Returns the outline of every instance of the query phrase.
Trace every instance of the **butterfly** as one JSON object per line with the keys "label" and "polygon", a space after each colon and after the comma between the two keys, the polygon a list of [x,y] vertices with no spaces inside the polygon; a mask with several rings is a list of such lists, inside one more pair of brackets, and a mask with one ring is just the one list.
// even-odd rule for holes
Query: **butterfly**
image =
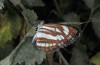
{"label": "butterfly", "polygon": [[65,47],[73,43],[80,35],[80,34],[77,29],[76,29],[72,27],[67,26],[59,24],[51,24],[53,23],[49,24],[43,24],[43,22],[40,26],[39,24],[35,35],[33,38],[33,41],[35,39],[36,40],[36,44],[37,48],[43,51],[49,52],[57,50],[57,49]]}

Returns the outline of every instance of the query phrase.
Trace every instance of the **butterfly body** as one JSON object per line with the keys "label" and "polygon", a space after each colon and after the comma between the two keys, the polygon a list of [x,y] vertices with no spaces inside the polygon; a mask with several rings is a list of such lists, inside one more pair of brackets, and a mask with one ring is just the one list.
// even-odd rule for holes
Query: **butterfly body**
{"label": "butterfly body", "polygon": [[65,47],[70,44],[73,43],[74,39],[74,38],[78,32],[76,29],[68,26],[57,24],[44,24],[39,26],[38,27],[37,32],[35,36],[36,42],[36,44],[37,48],[42,50],[48,52],[55,50],[58,48],[60,48],[63,47],[61,48]]}

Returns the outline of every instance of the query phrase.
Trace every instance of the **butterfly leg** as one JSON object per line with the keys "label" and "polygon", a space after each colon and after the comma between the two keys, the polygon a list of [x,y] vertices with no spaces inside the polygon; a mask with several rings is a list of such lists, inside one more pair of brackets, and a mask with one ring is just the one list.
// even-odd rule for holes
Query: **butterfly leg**
{"label": "butterfly leg", "polygon": [[36,34],[35,34],[32,40],[32,44],[36,39]]}
{"label": "butterfly leg", "polygon": [[60,51],[58,50],[57,52],[59,55],[64,64],[65,65],[69,65],[69,64]]}

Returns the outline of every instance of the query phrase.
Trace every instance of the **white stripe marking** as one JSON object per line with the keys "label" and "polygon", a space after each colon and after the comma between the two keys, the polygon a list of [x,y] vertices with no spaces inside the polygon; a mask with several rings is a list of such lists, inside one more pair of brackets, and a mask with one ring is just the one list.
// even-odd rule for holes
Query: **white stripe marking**
{"label": "white stripe marking", "polygon": [[46,31],[48,30],[42,29],[38,30],[41,31]]}
{"label": "white stripe marking", "polygon": [[68,27],[67,26],[63,26],[62,24],[62,26],[64,30],[63,32],[67,35],[68,35],[69,31]]}
{"label": "white stripe marking", "polygon": [[53,46],[52,42],[51,44],[50,42],[50,46]]}
{"label": "white stripe marking", "polygon": [[41,46],[43,44],[41,43],[37,43],[37,46]]}
{"label": "white stripe marking", "polygon": [[57,44],[53,43],[55,44],[49,43],[51,44],[47,43],[46,44],[44,43],[37,43],[37,46],[45,47],[54,46]]}
{"label": "white stripe marking", "polygon": [[49,43],[46,43],[46,47],[49,47]]}
{"label": "white stripe marking", "polygon": [[41,43],[43,48],[44,46],[45,48],[45,43]]}
{"label": "white stripe marking", "polygon": [[55,36],[57,37],[57,40],[62,40],[60,36],[60,35]]}
{"label": "white stripe marking", "polygon": [[57,40],[57,36],[52,36],[54,35],[47,34],[40,32],[39,32],[35,35],[40,38],[44,38],[48,39]]}
{"label": "white stripe marking", "polygon": [[68,32],[64,30],[63,32],[67,35],[68,35]]}
{"label": "white stripe marking", "polygon": [[55,44],[57,43],[53,43],[53,46],[57,45]]}
{"label": "white stripe marking", "polygon": [[[57,32],[61,33],[61,31],[57,28],[53,28],[45,26],[43,26],[38,30],[41,31],[48,31],[46,30],[45,29],[51,30],[55,32]],[[44,28],[44,29],[40,29],[43,28]]]}
{"label": "white stripe marking", "polygon": [[57,29],[56,27],[56,32],[62,33],[61,32],[58,28]]}
{"label": "white stripe marking", "polygon": [[49,29],[50,30],[55,31],[55,28],[53,28],[46,26],[42,26],[41,28]]}
{"label": "white stripe marking", "polygon": [[61,35],[59,36],[63,39],[65,38]]}

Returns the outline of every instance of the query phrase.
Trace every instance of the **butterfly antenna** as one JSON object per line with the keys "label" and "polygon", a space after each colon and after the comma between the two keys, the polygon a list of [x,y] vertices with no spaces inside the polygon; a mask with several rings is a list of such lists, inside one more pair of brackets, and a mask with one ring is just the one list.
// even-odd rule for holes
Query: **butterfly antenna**
{"label": "butterfly antenna", "polygon": [[86,24],[82,30],[81,35],[80,35],[82,38],[83,33],[85,30],[87,26],[91,21],[87,21],[89,22],[83,22],[83,24],[86,23]]}
{"label": "butterfly antenna", "polygon": [[50,17],[51,13],[55,13],[54,12],[52,9],[47,17],[47,19]]}
{"label": "butterfly antenna", "polygon": [[84,27],[81,33],[81,37],[83,33],[87,26],[90,21],[91,23],[91,18],[93,14],[93,9],[90,14],[89,18],[86,25]]}
{"label": "butterfly antenna", "polygon": [[43,10],[44,10],[43,14],[44,16],[45,19],[45,14],[46,16],[45,11],[45,6]]}

